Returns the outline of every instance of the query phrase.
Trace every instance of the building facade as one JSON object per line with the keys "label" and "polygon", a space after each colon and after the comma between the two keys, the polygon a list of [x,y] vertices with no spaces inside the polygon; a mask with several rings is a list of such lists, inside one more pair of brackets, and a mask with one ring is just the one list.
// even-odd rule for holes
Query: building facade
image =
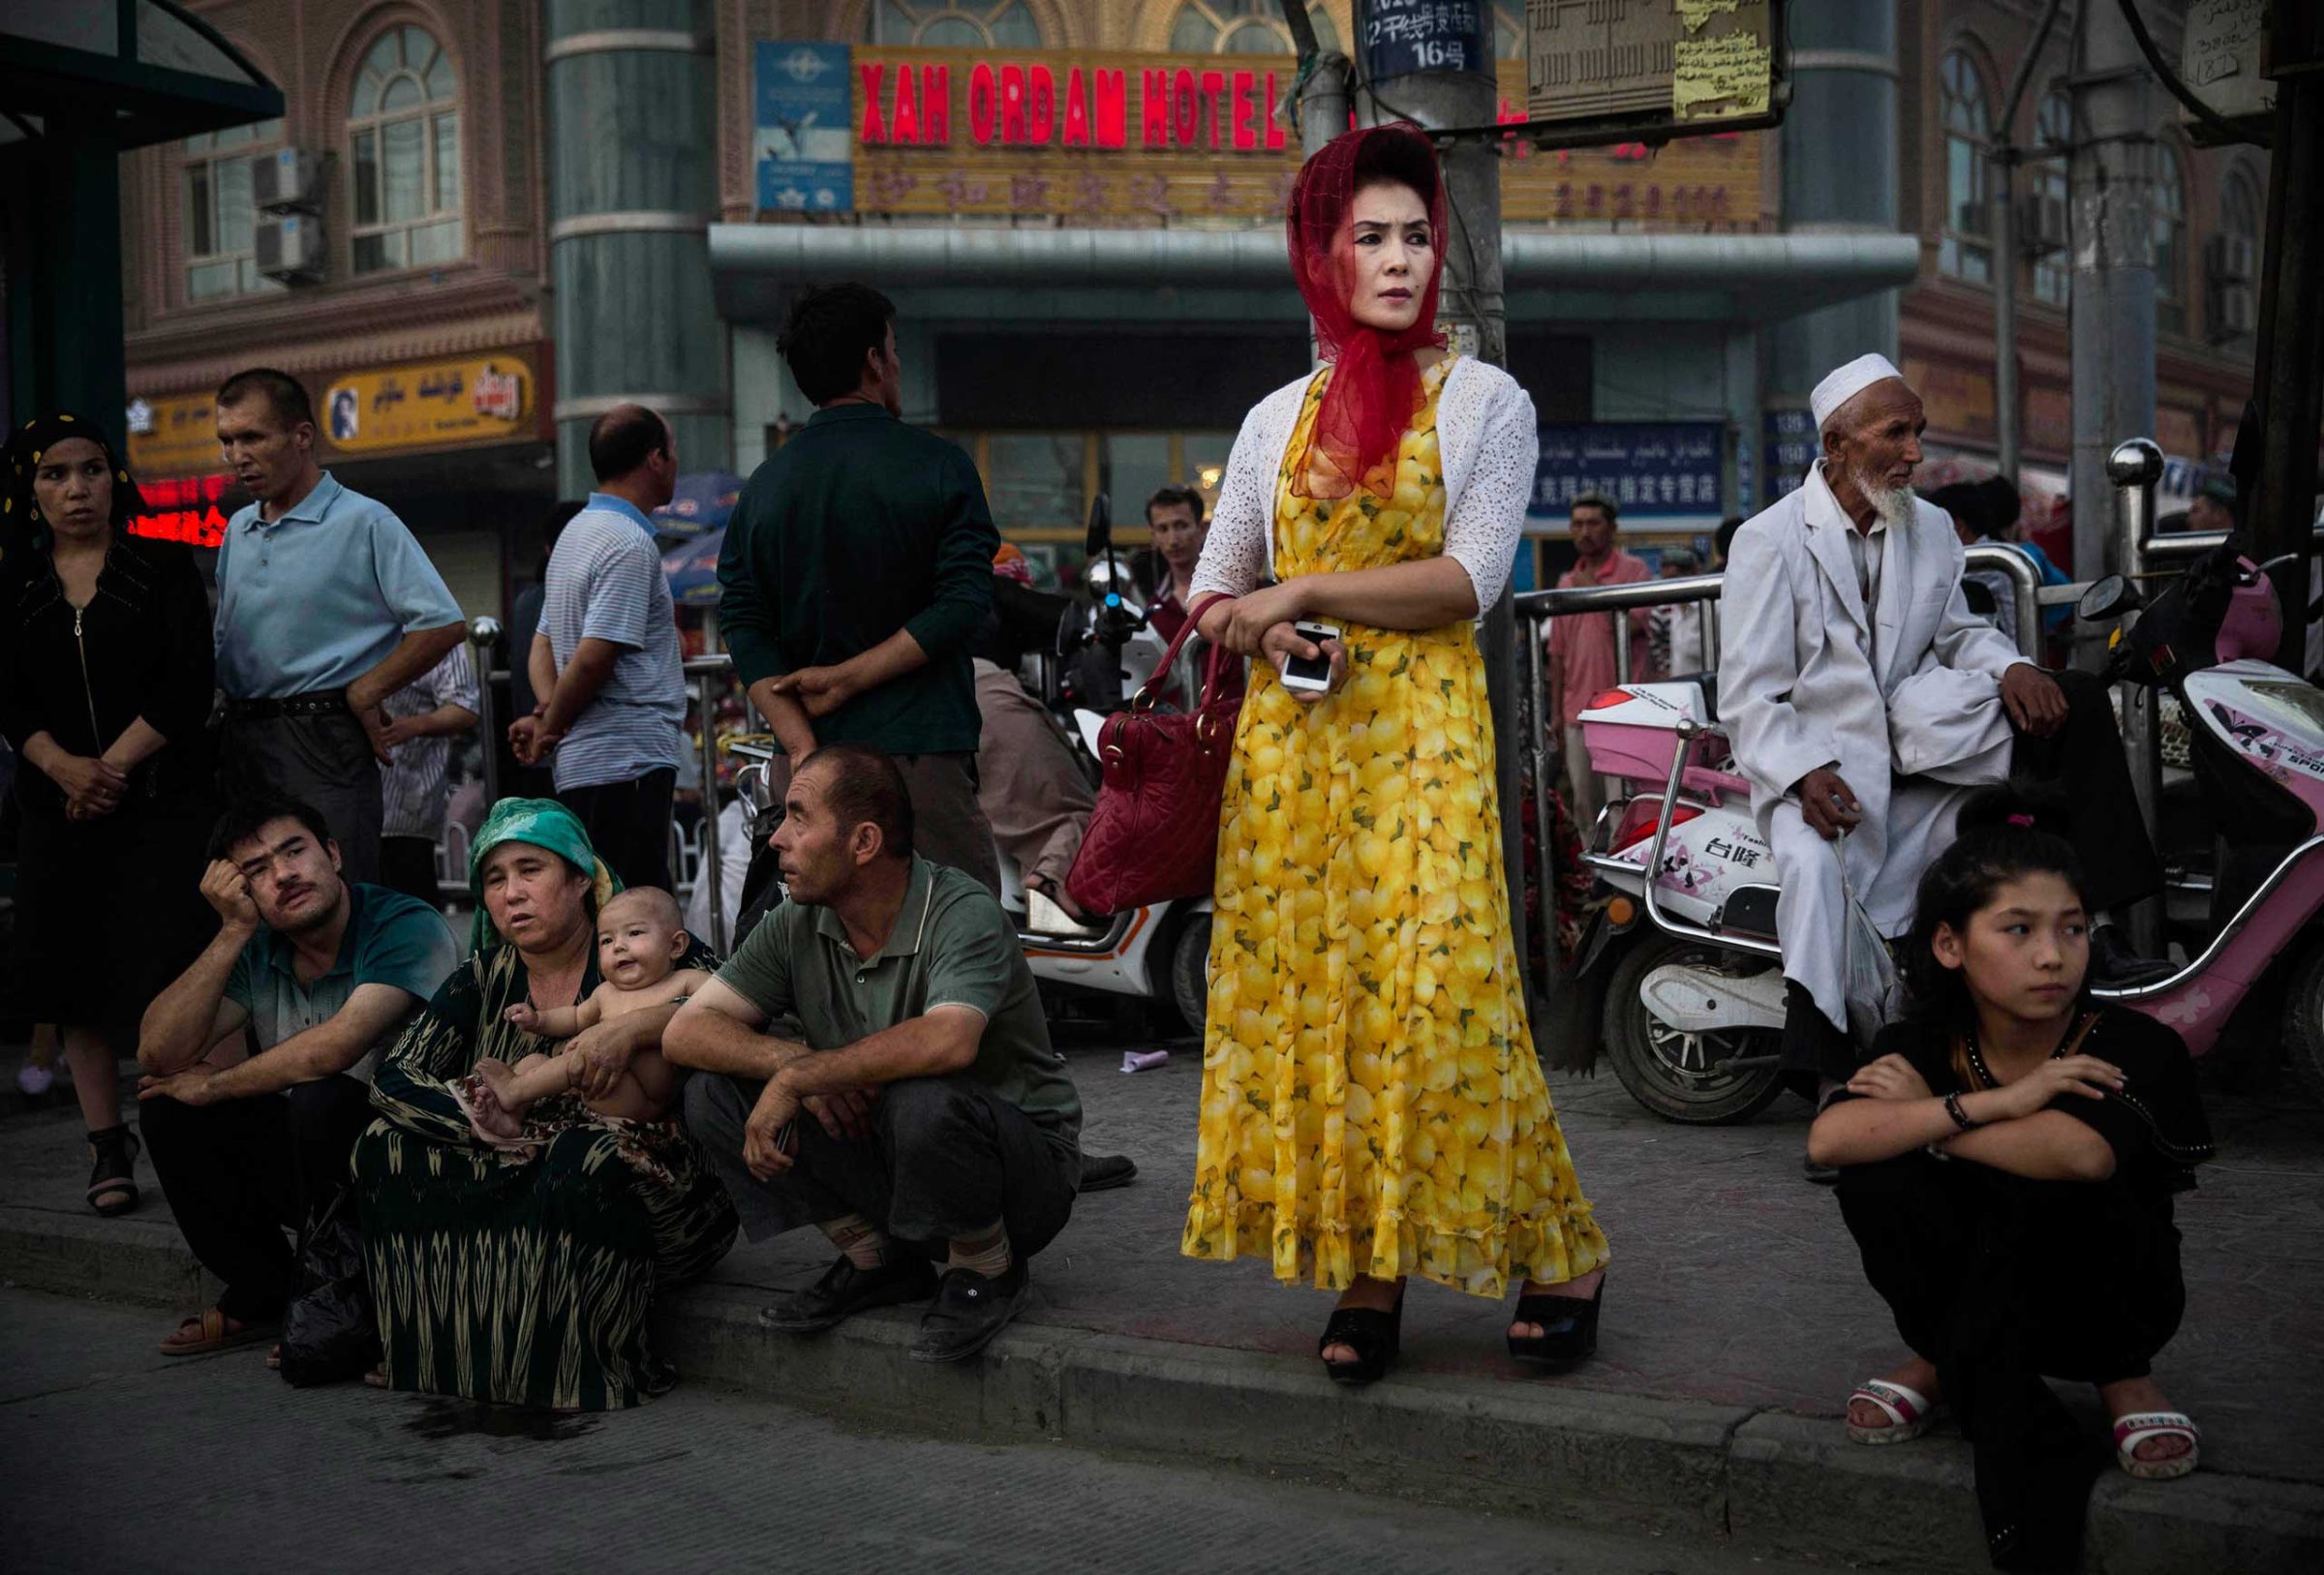
{"label": "building facade", "polygon": [[[1285,114],[1297,68],[1276,0],[749,0],[718,8],[719,208],[708,244],[719,310],[732,332],[733,457],[745,471],[808,412],[776,355],[775,333],[793,290],[818,279],[863,278],[898,300],[909,418],[945,430],[978,457],[1000,527],[1039,560],[1072,560],[1089,500],[1104,491],[1128,521],[1161,482],[1214,486],[1243,411],[1308,365],[1307,323],[1283,258],[1282,205],[1300,160],[1298,131]],[[1816,308],[1880,294],[1912,279],[1918,256],[1888,222],[1793,232],[1785,213],[1784,145],[1775,133],[1731,133],[1672,142],[1504,157],[1501,185],[1510,366],[1535,399],[1546,455],[1520,586],[1553,571],[1562,556],[1567,498],[1599,485],[1621,498],[1634,543],[1705,540],[1718,520],[1766,496],[1761,454],[1767,332]],[[1488,5],[1501,119],[1524,119],[1523,6]],[[1310,13],[1325,45],[1359,53],[1346,0],[1323,0]],[[1873,117],[1873,157],[1893,156],[1893,133]]]}
{"label": "building facade", "polygon": [[220,471],[211,395],[230,373],[269,365],[300,378],[318,409],[323,462],[344,483],[386,500],[413,528],[470,615],[502,614],[511,574],[530,574],[533,532],[556,497],[552,431],[555,357],[547,299],[541,7],[527,0],[223,0],[192,7],[285,92],[284,118],[139,151],[122,159],[130,455],[159,517],[149,527],[208,546],[237,500]]}
{"label": "building facade", "polygon": [[[2014,123],[1996,124],[2043,7],[2038,0],[1904,0],[1901,24],[1910,42],[1904,77],[1903,225],[1921,238],[1922,265],[1901,307],[1901,363],[1924,392],[1933,458],[1989,467],[1998,447],[1994,282],[2000,269],[2015,270],[2021,475],[2030,499],[2064,493],[2073,433],[2067,309],[2071,298],[2073,225],[2064,153],[2077,137],[2067,83],[2072,71],[2076,5],[2066,5],[2034,67]],[[2156,439],[2169,459],[2163,506],[2183,501],[2202,473],[2229,454],[2250,387],[2258,260],[2268,181],[2267,154],[2253,147],[2203,147],[2187,135],[2182,109],[2158,87],[2149,87],[2155,132],[2148,150],[2156,306]],[[2028,156],[2016,178],[2019,245],[2013,257],[1997,250],[1991,217],[1994,173],[1980,152],[2002,132]],[[2187,7],[2171,3],[2141,7],[2165,60],[2179,60]]]}
{"label": "building facade", "polygon": [[[1307,322],[1283,262],[1281,205],[1299,166],[1292,45],[1276,0],[214,0],[196,9],[285,89],[283,121],[126,156],[124,228],[133,454],[174,530],[197,532],[230,509],[209,435],[208,394],[233,369],[275,364],[305,379],[323,419],[326,463],[411,520],[472,613],[497,612],[533,570],[533,528],[554,498],[585,489],[587,423],[611,403],[638,398],[670,413],[686,469],[749,470],[809,413],[775,349],[781,315],[805,284],[861,278],[898,300],[908,418],[946,432],[975,455],[1001,529],[1044,564],[1070,567],[1090,500],[1105,492],[1126,523],[1163,482],[1214,486],[1243,411],[1308,365]],[[1565,500],[1594,486],[1621,498],[1634,544],[1703,540],[1721,515],[1752,511],[1795,483],[1813,449],[1805,395],[1821,369],[1868,348],[1897,355],[1925,394],[1937,464],[1972,474],[1994,461],[1993,270],[2017,270],[2024,478],[2034,499],[2063,489],[2070,435],[2063,162],[2038,156],[2072,138],[2063,87],[2075,17],[2067,6],[2014,125],[2031,244],[2004,259],[1979,228],[1984,146],[2041,0],[1896,0],[1893,5],[1791,8],[1794,99],[1782,130],[1503,158],[1501,189],[1510,366],[1535,398],[1545,454],[1518,584],[1540,583],[1564,561]],[[2156,433],[2182,483],[2229,443],[2248,387],[2250,296],[2267,167],[2255,151],[2195,147],[2157,90],[2154,208],[2159,275]],[[1524,118],[1523,5],[1488,4],[1503,119]],[[1310,8],[1325,44],[1359,53],[1349,0]],[[2182,5],[2147,7],[2167,54],[2177,51]]]}

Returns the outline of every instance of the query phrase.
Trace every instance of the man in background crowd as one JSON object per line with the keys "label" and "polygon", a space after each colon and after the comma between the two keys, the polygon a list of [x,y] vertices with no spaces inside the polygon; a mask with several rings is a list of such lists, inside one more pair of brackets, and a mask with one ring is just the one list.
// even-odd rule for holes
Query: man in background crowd
{"label": "man in background crowd", "polygon": [[[1587,838],[1603,802],[1602,780],[1592,772],[1577,716],[1592,696],[1617,683],[1618,672],[1612,625],[1605,613],[1562,616],[1551,621],[1548,638],[1549,680],[1553,712],[1560,722],[1570,810],[1577,827]],[[1642,582],[1652,577],[1645,561],[1616,547],[1618,510],[1613,500],[1596,493],[1584,493],[1570,505],[1570,528],[1578,561],[1556,582],[1559,589]],[[1631,679],[1641,682],[1654,676],[1647,641],[1652,609],[1640,606],[1627,614]]]}
{"label": "man in background crowd", "polygon": [[[505,633],[509,671],[509,705],[505,714],[511,719],[535,715],[545,697],[534,692],[530,659],[535,636],[539,627],[549,563],[557,540],[567,524],[586,506],[583,501],[569,499],[558,500],[541,526],[539,551],[535,580],[514,595]],[[553,772],[547,768],[519,764],[509,750],[502,796],[539,798],[554,797]]]}
{"label": "man in background crowd", "polygon": [[350,880],[379,879],[383,814],[381,768],[391,758],[383,702],[429,671],[465,638],[462,611],[412,532],[383,505],[343,486],[317,464],[315,415],[305,386],[282,372],[255,368],[229,379],[217,395],[217,424],[224,461],[257,500],[235,513],[221,541],[217,561],[216,669],[227,701],[223,773],[229,798],[282,793],[314,805],[335,829]]}
{"label": "man in background crowd", "polygon": [[976,759],[981,728],[968,651],[994,607],[993,561],[1000,544],[974,463],[957,445],[905,423],[892,301],[868,286],[844,284],[800,293],[781,336],[780,352],[816,413],[749,478],[730,521],[719,561],[719,625],[745,687],[785,754],[769,769],[768,786],[780,797],[792,767],[823,744],[858,742],[892,757],[909,788],[920,852],[934,863],[965,870],[997,895],[1000,881],[992,829],[978,803]]}
{"label": "man in background crowd", "polygon": [[673,602],[648,515],[670,501],[679,469],[674,436],[658,412],[627,404],[600,415],[590,433],[590,456],[599,487],[559,535],[548,567],[540,624],[528,653],[536,710],[512,723],[508,736],[521,764],[534,765],[553,755],[556,796],[583,821],[595,849],[626,885],[670,889],[671,809],[686,711],[683,662]]}
{"label": "man in background crowd", "polygon": [[383,776],[382,885],[438,907],[443,897],[438,867],[438,846],[443,835],[449,793],[448,769],[453,740],[474,729],[478,720],[477,680],[466,642],[453,647],[427,674],[384,702],[389,720],[385,741],[394,756]]}

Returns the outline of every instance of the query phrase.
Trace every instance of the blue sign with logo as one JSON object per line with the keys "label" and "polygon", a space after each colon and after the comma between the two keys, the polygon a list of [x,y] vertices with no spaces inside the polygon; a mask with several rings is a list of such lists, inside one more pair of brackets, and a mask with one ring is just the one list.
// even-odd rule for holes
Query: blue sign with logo
{"label": "blue sign with logo", "polygon": [[850,50],[847,45],[814,42],[761,41],[755,49],[753,159],[757,174],[757,206],[764,211],[829,213],[851,211],[853,204]]}
{"label": "blue sign with logo", "polygon": [[1722,490],[1728,428],[1723,422],[1545,424],[1539,429],[1540,453],[1528,518],[1535,529],[1564,523],[1576,497],[1598,493],[1615,502],[1623,523],[1668,529],[1714,526],[1725,512]]}

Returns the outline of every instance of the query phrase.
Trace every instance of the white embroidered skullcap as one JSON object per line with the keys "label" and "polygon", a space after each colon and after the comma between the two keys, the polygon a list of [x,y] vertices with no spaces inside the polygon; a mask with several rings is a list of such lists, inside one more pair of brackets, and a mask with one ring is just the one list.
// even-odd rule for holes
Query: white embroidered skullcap
{"label": "white embroidered skullcap", "polygon": [[1819,432],[1833,414],[1863,389],[1880,380],[1901,378],[1901,373],[1888,359],[1878,353],[1867,353],[1849,362],[1830,373],[1816,385],[1811,396],[1812,414]]}

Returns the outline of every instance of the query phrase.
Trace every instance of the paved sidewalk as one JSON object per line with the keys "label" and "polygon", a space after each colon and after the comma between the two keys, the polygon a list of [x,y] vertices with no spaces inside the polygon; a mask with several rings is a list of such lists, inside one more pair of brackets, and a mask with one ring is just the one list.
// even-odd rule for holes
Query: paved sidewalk
{"label": "paved sidewalk", "polygon": [[[1110,1459],[1039,1441],[994,1448],[846,1426],[706,1384],[688,1384],[642,1412],[562,1418],[358,1387],[293,1392],[264,1370],[257,1350],[174,1362],[143,1349],[148,1314],[20,1291],[0,1291],[0,1455],[11,1461],[7,1567],[48,1574],[140,1575],[147,1571],[528,1572],[812,1571],[909,1575],[1394,1575],[1457,1567],[1507,1575],[1813,1575],[1735,1551],[1422,1505],[1237,1471]],[[219,1473],[186,1469],[189,1461],[230,1461],[222,1494]]]}
{"label": "paved sidewalk", "polygon": [[[1313,1346],[1330,1298],[1275,1286],[1265,1263],[1201,1264],[1177,1255],[1201,1069],[1183,1043],[1166,1067],[1123,1076],[1118,1048],[1088,1038],[1073,1050],[1092,1151],[1131,1153],[1143,1169],[1136,1186],[1085,1198],[1065,1235],[1035,1262],[1036,1302],[977,1373],[913,1371],[900,1360],[911,1315],[880,1314],[823,1341],[780,1343],[755,1328],[766,1291],[810,1280],[830,1257],[819,1237],[737,1247],[705,1286],[666,1302],[665,1334],[687,1373],[841,1410],[981,1431],[1303,1468],[1422,1499],[1530,1507],[1597,1524],[1686,1530],[1769,1553],[1934,1569],[1980,1567],[1964,1444],[1942,1438],[1892,1451],[1847,1447],[1836,1421],[1850,1386],[1898,1359],[1892,1327],[1865,1286],[1830,1195],[1798,1178],[1806,1107],[1788,1099],[1741,1128],[1681,1129],[1646,1114],[1610,1075],[1552,1083],[1582,1179],[1614,1246],[1600,1360],[1560,1380],[1529,1377],[1500,1351],[1507,1308],[1417,1284],[1405,1316],[1406,1359],[1392,1379],[1361,1394],[1333,1390],[1314,1368]],[[2324,1370],[2324,1114],[2219,1098],[2213,1111],[2223,1153],[2179,1208],[2190,1299],[2186,1325],[2157,1367],[2158,1381],[2205,1427],[2205,1470],[2181,1484],[2135,1484],[2111,1472],[2094,1499],[2094,1569],[2315,1568],[2324,1560],[2324,1439],[2306,1405]],[[26,1283],[192,1304],[187,1260],[156,1195],[133,1221],[97,1223],[80,1206],[75,1125],[32,1114],[0,1124],[0,1272]],[[2086,1391],[2069,1396],[2099,1425]]]}

